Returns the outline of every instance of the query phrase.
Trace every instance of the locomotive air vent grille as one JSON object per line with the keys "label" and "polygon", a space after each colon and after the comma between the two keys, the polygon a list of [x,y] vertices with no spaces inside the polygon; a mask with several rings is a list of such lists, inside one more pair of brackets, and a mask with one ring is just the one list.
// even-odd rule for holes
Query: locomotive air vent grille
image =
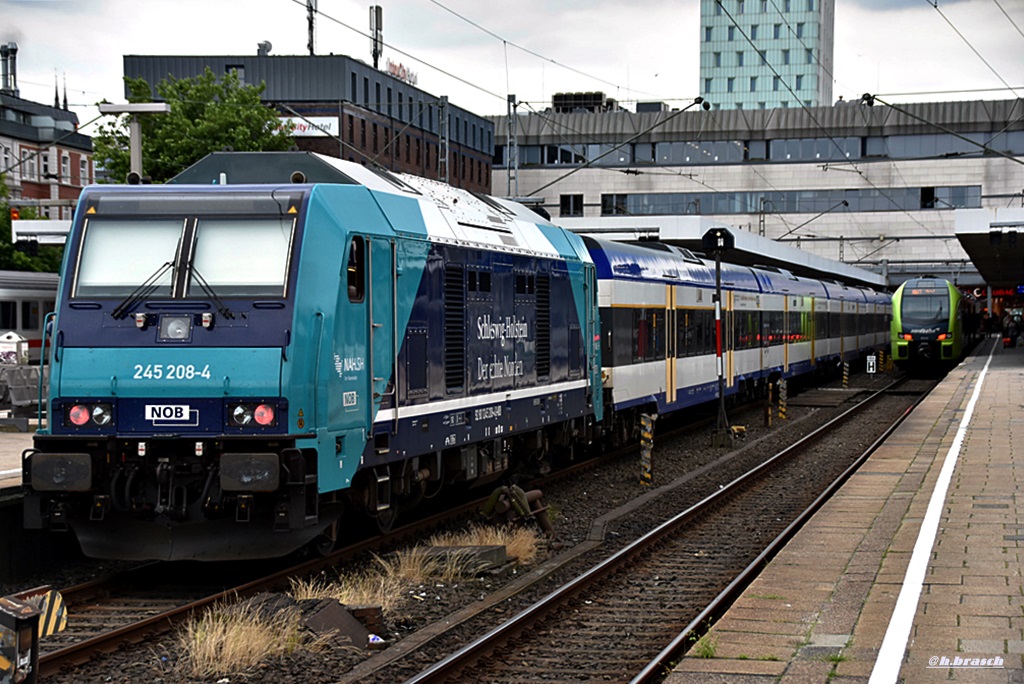
{"label": "locomotive air vent grille", "polygon": [[546,377],[550,375],[551,359],[550,324],[551,313],[550,300],[550,277],[546,275],[538,275],[536,288],[536,373],[538,377]]}
{"label": "locomotive air vent grille", "polygon": [[465,386],[465,325],[466,295],[462,267],[448,266],[445,269],[444,298],[445,311],[444,328],[444,339],[445,343],[444,356],[446,389],[450,392],[458,392]]}

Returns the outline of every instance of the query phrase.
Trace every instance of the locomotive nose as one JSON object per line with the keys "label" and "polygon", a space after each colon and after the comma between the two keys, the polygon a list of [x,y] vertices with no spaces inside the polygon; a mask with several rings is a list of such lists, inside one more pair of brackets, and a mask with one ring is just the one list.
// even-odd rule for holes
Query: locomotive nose
{"label": "locomotive nose", "polygon": [[931,359],[931,346],[925,342],[921,342],[918,346],[917,353],[920,358],[925,359]]}

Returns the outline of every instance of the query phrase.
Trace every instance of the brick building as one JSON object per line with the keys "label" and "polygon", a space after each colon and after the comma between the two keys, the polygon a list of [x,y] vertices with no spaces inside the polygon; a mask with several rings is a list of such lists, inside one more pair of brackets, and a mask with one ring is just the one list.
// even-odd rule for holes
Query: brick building
{"label": "brick building", "polygon": [[297,124],[295,141],[298,148],[361,163],[373,162],[391,170],[446,180],[454,186],[481,192],[490,192],[494,140],[492,122],[447,102],[446,98],[427,93],[402,78],[344,55],[271,56],[263,43],[258,54],[246,56],[124,56],[124,76],[144,79],[152,87],[169,76],[180,79],[198,76],[208,67],[217,75],[235,71],[243,83],[267,85],[261,99]]}

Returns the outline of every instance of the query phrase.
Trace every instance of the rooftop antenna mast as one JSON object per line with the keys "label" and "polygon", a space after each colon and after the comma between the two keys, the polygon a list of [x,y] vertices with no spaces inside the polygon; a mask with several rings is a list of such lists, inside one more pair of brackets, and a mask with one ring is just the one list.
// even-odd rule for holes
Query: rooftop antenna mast
{"label": "rooftop antenna mast", "polygon": [[370,31],[371,37],[371,50],[374,68],[378,70],[379,59],[382,54],[383,42],[383,14],[382,7],[378,5],[374,5],[369,8]]}
{"label": "rooftop antenna mast", "polygon": [[314,31],[315,25],[315,17],[317,10],[317,0],[307,0],[308,39],[308,48],[310,56],[315,56],[315,51]]}

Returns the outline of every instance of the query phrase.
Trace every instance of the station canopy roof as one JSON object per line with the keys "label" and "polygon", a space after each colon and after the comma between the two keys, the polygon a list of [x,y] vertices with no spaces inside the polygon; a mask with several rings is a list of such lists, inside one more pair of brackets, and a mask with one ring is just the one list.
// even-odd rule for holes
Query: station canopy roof
{"label": "station canopy roof", "polygon": [[1016,290],[1020,286],[1024,286],[1024,208],[983,208],[979,209],[957,209],[955,216],[955,228],[956,236],[989,287],[1002,289],[1009,288]]}

